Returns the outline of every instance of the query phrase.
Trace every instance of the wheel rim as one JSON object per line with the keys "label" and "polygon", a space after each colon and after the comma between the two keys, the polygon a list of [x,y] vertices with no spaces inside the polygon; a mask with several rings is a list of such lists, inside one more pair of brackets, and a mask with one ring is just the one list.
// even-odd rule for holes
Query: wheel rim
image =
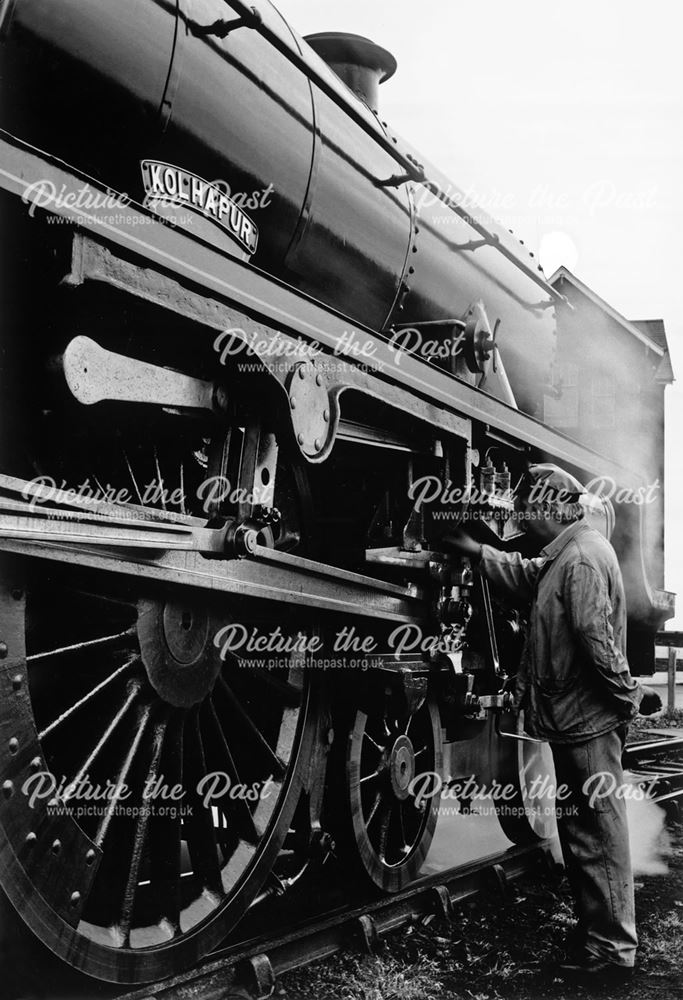
{"label": "wheel rim", "polygon": [[348,798],[356,847],[363,868],[375,884],[387,892],[396,892],[417,877],[431,844],[439,812],[438,797],[430,799],[419,808],[415,804],[413,779],[424,773],[440,773],[442,766],[441,733],[438,710],[430,697],[414,713],[396,712],[392,699],[387,695],[368,712],[358,711],[348,740],[346,765]]}
{"label": "wheel rim", "polygon": [[[29,598],[26,618],[29,623],[26,655],[16,657],[22,627],[17,623],[12,643],[15,653],[4,675],[3,729],[14,734],[2,780],[5,793],[0,819],[3,829],[2,884],[20,913],[47,945],[78,968],[107,980],[131,982],[155,979],[197,959],[217,943],[244,912],[267,876],[287,833],[300,788],[300,764],[310,753],[312,711],[305,671],[295,665],[266,673],[237,660],[221,662],[217,649],[204,676],[205,688],[171,686],[176,705],[164,699],[151,680],[135,627],[67,652],[64,645],[36,651],[38,633]],[[245,793],[264,792],[257,802],[218,794],[227,783],[225,773]],[[162,787],[183,789],[182,805],[191,815],[173,811]],[[22,618],[26,602],[13,572],[9,598]],[[43,771],[66,778],[73,786],[52,793]],[[56,691],[55,682],[68,668],[72,675],[68,693]],[[109,796],[95,805],[86,788],[104,790],[114,784]],[[96,675],[84,664],[97,649],[102,666]],[[74,693],[88,672],[89,691],[74,701]],[[139,606],[149,620],[152,599],[146,598]],[[28,796],[35,791],[34,809],[28,808]],[[66,804],[67,815],[54,814]]]}
{"label": "wheel rim", "polygon": [[[252,660],[222,655],[213,640],[224,624],[235,618],[248,626],[251,617],[237,606],[232,617],[204,595],[196,600],[188,589],[147,590],[109,574],[0,555],[0,599],[7,654],[0,662],[0,727],[12,749],[0,762],[0,883],[27,924],[46,945],[77,968],[104,980],[133,983],[159,979],[190,965],[218,944],[244,913],[276,865],[293,816],[312,749],[316,713],[303,657],[281,658],[274,669],[262,669]],[[221,438],[196,445],[197,433],[191,428],[180,436],[170,427],[151,448],[124,447],[118,429],[112,430],[112,448],[99,429],[88,451],[89,468],[98,468],[91,482],[132,487],[133,502],[139,502],[147,476],[169,469],[168,481],[185,489],[213,473],[212,462],[227,449]],[[283,488],[275,500],[283,511],[282,546],[302,547],[306,497],[298,468],[282,464]],[[64,786],[86,776],[95,788],[129,785],[130,795],[114,804],[139,812],[126,817],[122,808],[85,816],[79,794],[63,795]],[[57,775],[56,810],[45,796],[29,807],[23,785],[44,771]],[[220,792],[226,781],[210,786],[206,776],[215,772],[242,786],[245,798],[226,796],[205,805],[193,789]],[[79,483],[87,474],[75,465],[54,467],[56,482]],[[176,802],[161,791],[144,800],[142,788],[180,786],[185,794]],[[101,462],[118,445],[119,457],[104,474]],[[273,612],[257,626],[267,630],[280,623]],[[160,811],[178,803],[192,815]],[[148,517],[167,517],[163,500]],[[183,506],[173,516],[177,522],[193,514]]]}

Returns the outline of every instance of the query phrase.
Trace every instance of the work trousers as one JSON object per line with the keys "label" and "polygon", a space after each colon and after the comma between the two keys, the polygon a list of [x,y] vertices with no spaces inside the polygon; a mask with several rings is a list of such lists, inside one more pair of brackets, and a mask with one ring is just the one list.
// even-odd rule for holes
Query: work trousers
{"label": "work trousers", "polygon": [[579,935],[587,951],[600,958],[621,966],[634,966],[637,944],[634,893],[621,757],[626,735],[626,726],[577,744],[551,744],[558,788],[564,784],[570,791],[569,797],[557,802],[557,823],[566,870],[574,896]]}

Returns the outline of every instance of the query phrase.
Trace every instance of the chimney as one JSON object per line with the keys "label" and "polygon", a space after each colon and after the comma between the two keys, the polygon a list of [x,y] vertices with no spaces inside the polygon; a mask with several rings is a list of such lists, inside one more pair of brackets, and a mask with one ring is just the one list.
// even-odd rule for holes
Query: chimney
{"label": "chimney", "polygon": [[378,113],[378,95],[379,85],[394,75],[397,67],[396,59],[389,52],[363,36],[339,32],[325,32],[306,36],[305,40],[347,86],[374,112]]}

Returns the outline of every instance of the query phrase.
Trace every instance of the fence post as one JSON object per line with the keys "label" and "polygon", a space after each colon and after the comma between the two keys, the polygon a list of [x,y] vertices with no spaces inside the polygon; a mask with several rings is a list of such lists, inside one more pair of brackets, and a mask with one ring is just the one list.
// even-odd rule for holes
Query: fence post
{"label": "fence post", "polygon": [[667,696],[668,709],[671,711],[675,708],[676,686],[677,651],[674,646],[670,646],[668,652],[668,673]]}

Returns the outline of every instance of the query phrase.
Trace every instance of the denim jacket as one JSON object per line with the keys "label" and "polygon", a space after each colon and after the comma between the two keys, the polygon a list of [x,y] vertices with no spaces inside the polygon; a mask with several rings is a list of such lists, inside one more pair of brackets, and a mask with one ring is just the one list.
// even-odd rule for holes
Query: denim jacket
{"label": "denim jacket", "polygon": [[631,676],[625,654],[626,634],[626,604],[621,574],[614,549],[600,533],[582,520],[570,524],[535,559],[525,559],[518,553],[503,553],[488,545],[482,546],[481,568],[493,586],[522,603],[531,603],[528,631],[517,678],[516,707],[525,711],[525,727],[530,734],[553,743],[578,743],[613,730],[636,715],[643,690]]}

